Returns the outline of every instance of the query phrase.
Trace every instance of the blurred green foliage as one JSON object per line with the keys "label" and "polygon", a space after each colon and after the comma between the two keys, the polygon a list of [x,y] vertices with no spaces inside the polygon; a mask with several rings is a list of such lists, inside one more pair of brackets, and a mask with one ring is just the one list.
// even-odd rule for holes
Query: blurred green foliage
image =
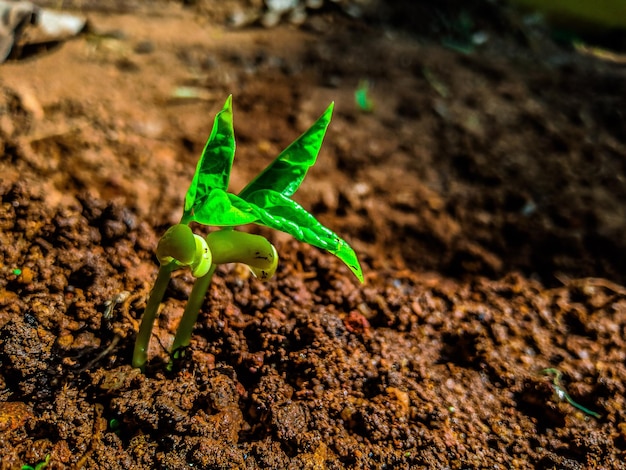
{"label": "blurred green foliage", "polygon": [[564,26],[568,25],[574,29],[582,28],[599,29],[615,29],[626,28],[626,0],[520,0],[511,0],[515,3],[535,10],[544,14],[550,21]]}

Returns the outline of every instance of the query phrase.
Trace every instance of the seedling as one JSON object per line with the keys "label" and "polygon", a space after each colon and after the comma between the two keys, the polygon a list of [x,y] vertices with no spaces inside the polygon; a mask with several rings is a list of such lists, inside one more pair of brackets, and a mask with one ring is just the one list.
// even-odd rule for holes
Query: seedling
{"label": "seedling", "polygon": [[[173,358],[179,357],[190,343],[192,331],[212,277],[218,265],[228,263],[245,263],[255,276],[262,280],[270,279],[277,269],[278,257],[275,247],[264,237],[235,230],[234,227],[254,223],[285,232],[297,239],[328,251],[341,259],[362,283],[363,276],[356,254],[350,246],[291,198],[302,182],[308,170],[315,162],[332,114],[332,103],[314,124],[289,146],[237,195],[227,191],[235,150],[232,111],[232,97],[228,97],[222,110],[216,114],[212,131],[202,153],[190,186],[186,194],[181,222],[169,228],[159,241],[156,253],[160,268],[144,312],[136,341],[132,362],[134,367],[143,368],[146,362],[148,345],[155,320],[172,272],[183,267],[189,267],[196,279],[170,350]],[[194,233],[189,226],[191,222],[219,228],[204,238]]]}
{"label": "seedling", "polygon": [[355,102],[357,106],[360,111],[368,113],[373,112],[374,108],[374,104],[372,100],[369,95],[369,91],[370,87],[369,80],[360,80],[357,88],[354,94],[355,98]]}
{"label": "seedling", "polygon": [[555,394],[558,399],[567,401],[570,405],[578,409],[584,413],[598,419],[602,416],[598,413],[593,411],[574,401],[561,385],[560,380],[562,376],[562,372],[557,369],[553,368],[547,368],[542,370],[542,374],[553,376],[553,380],[552,384]]}
{"label": "seedling", "polygon": [[48,466],[51,457],[50,454],[47,454],[44,460],[36,464],[34,467],[30,465],[23,465],[20,470],[42,470]]}

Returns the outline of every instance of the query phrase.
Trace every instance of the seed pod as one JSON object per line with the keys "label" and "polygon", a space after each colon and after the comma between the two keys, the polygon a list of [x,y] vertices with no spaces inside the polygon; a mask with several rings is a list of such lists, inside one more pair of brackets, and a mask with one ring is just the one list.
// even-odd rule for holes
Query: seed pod
{"label": "seed pod", "polygon": [[275,248],[268,240],[261,236],[233,230],[227,229],[225,230],[220,230],[210,233],[207,237],[211,252],[213,253],[213,263],[218,264],[233,263],[233,262],[246,264],[255,276],[263,280],[269,279],[275,273],[278,262],[278,256]]}
{"label": "seed pod", "polygon": [[159,262],[163,265],[168,264],[174,261],[181,266],[190,266],[192,274],[196,277],[201,277],[208,273],[212,262],[212,255],[206,240],[202,237],[193,233],[191,229],[185,224],[177,224],[168,229],[159,241],[156,252]]}
{"label": "seed pod", "polygon": [[248,264],[248,266],[253,275],[259,279],[263,281],[270,279],[275,273],[278,265],[278,260],[279,260],[277,252],[274,246],[270,244],[272,250],[271,263],[262,267],[256,267]]}
{"label": "seed pod", "polygon": [[196,243],[194,235],[190,227],[184,224],[176,224],[169,228],[161,238],[158,243],[156,253],[158,259],[161,265],[168,264],[174,260],[183,265],[189,265],[194,261],[196,254]]}
{"label": "seed pod", "polygon": [[190,264],[192,275],[196,277],[201,277],[207,274],[212,264],[212,254],[208,246],[207,242],[203,237],[194,234],[195,242],[195,257],[192,263]]}

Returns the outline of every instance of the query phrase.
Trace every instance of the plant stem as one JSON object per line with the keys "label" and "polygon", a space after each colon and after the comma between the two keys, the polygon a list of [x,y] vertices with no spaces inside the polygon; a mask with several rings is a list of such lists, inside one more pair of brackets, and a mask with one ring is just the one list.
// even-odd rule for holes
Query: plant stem
{"label": "plant stem", "polygon": [[171,354],[173,358],[178,358],[182,349],[186,348],[190,344],[192,332],[207,291],[214,273],[217,267],[217,264],[212,264],[207,274],[197,279],[193,287],[174,339],[171,350]]}
{"label": "plant stem", "polygon": [[159,271],[142,317],[142,319],[135,343],[132,361],[133,367],[144,369],[143,368],[147,360],[147,352],[154,323],[157,316],[159,307],[168,285],[172,272],[176,267],[176,263],[172,262],[160,267]]}
{"label": "plant stem", "polygon": [[559,399],[564,399],[572,406],[589,415],[599,419],[601,418],[601,414],[593,411],[574,401],[571,397],[560,384],[560,381],[562,374],[558,369],[552,368],[547,368],[542,371],[544,374],[549,375],[554,374],[553,385],[556,394]]}

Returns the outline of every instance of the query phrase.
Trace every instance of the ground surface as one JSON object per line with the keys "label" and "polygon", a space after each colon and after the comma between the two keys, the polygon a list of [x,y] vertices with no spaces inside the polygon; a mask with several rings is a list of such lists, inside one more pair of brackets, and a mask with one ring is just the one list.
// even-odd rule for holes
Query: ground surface
{"label": "ground surface", "polygon": [[[625,124],[626,68],[560,49],[540,35],[516,28],[515,21],[490,29],[487,44],[467,55],[442,47],[445,31],[431,36],[416,26],[409,35],[406,21],[391,26],[345,16],[337,10],[318,13],[299,28],[290,25],[234,30],[223,27],[227,9],[245,2],[224,2],[219,12],[200,2],[186,8],[174,3],[144,5],[79,2],[91,23],[91,32],[61,46],[0,65],[0,469],[50,460],[48,468],[560,468],[626,468],[626,287]],[[335,257],[268,231],[283,260],[274,279],[262,285],[231,265],[220,270],[200,315],[188,357],[171,372],[165,370],[166,353],[191,286],[191,276],[182,271],[171,284],[152,340],[150,365],[144,375],[129,367],[134,334],[158,266],[153,254],[160,233],[179,218],[182,200],[215,114],[232,92],[238,146],[231,186],[237,191],[335,100],[335,114],[317,164],[295,198],[353,245],[362,260],[367,282],[360,286]],[[353,94],[362,78],[370,81],[374,112],[357,109]],[[569,404],[564,393],[597,414],[597,418]],[[193,98],[175,97],[174,89],[192,86]],[[558,368],[560,381],[542,370]]]}

